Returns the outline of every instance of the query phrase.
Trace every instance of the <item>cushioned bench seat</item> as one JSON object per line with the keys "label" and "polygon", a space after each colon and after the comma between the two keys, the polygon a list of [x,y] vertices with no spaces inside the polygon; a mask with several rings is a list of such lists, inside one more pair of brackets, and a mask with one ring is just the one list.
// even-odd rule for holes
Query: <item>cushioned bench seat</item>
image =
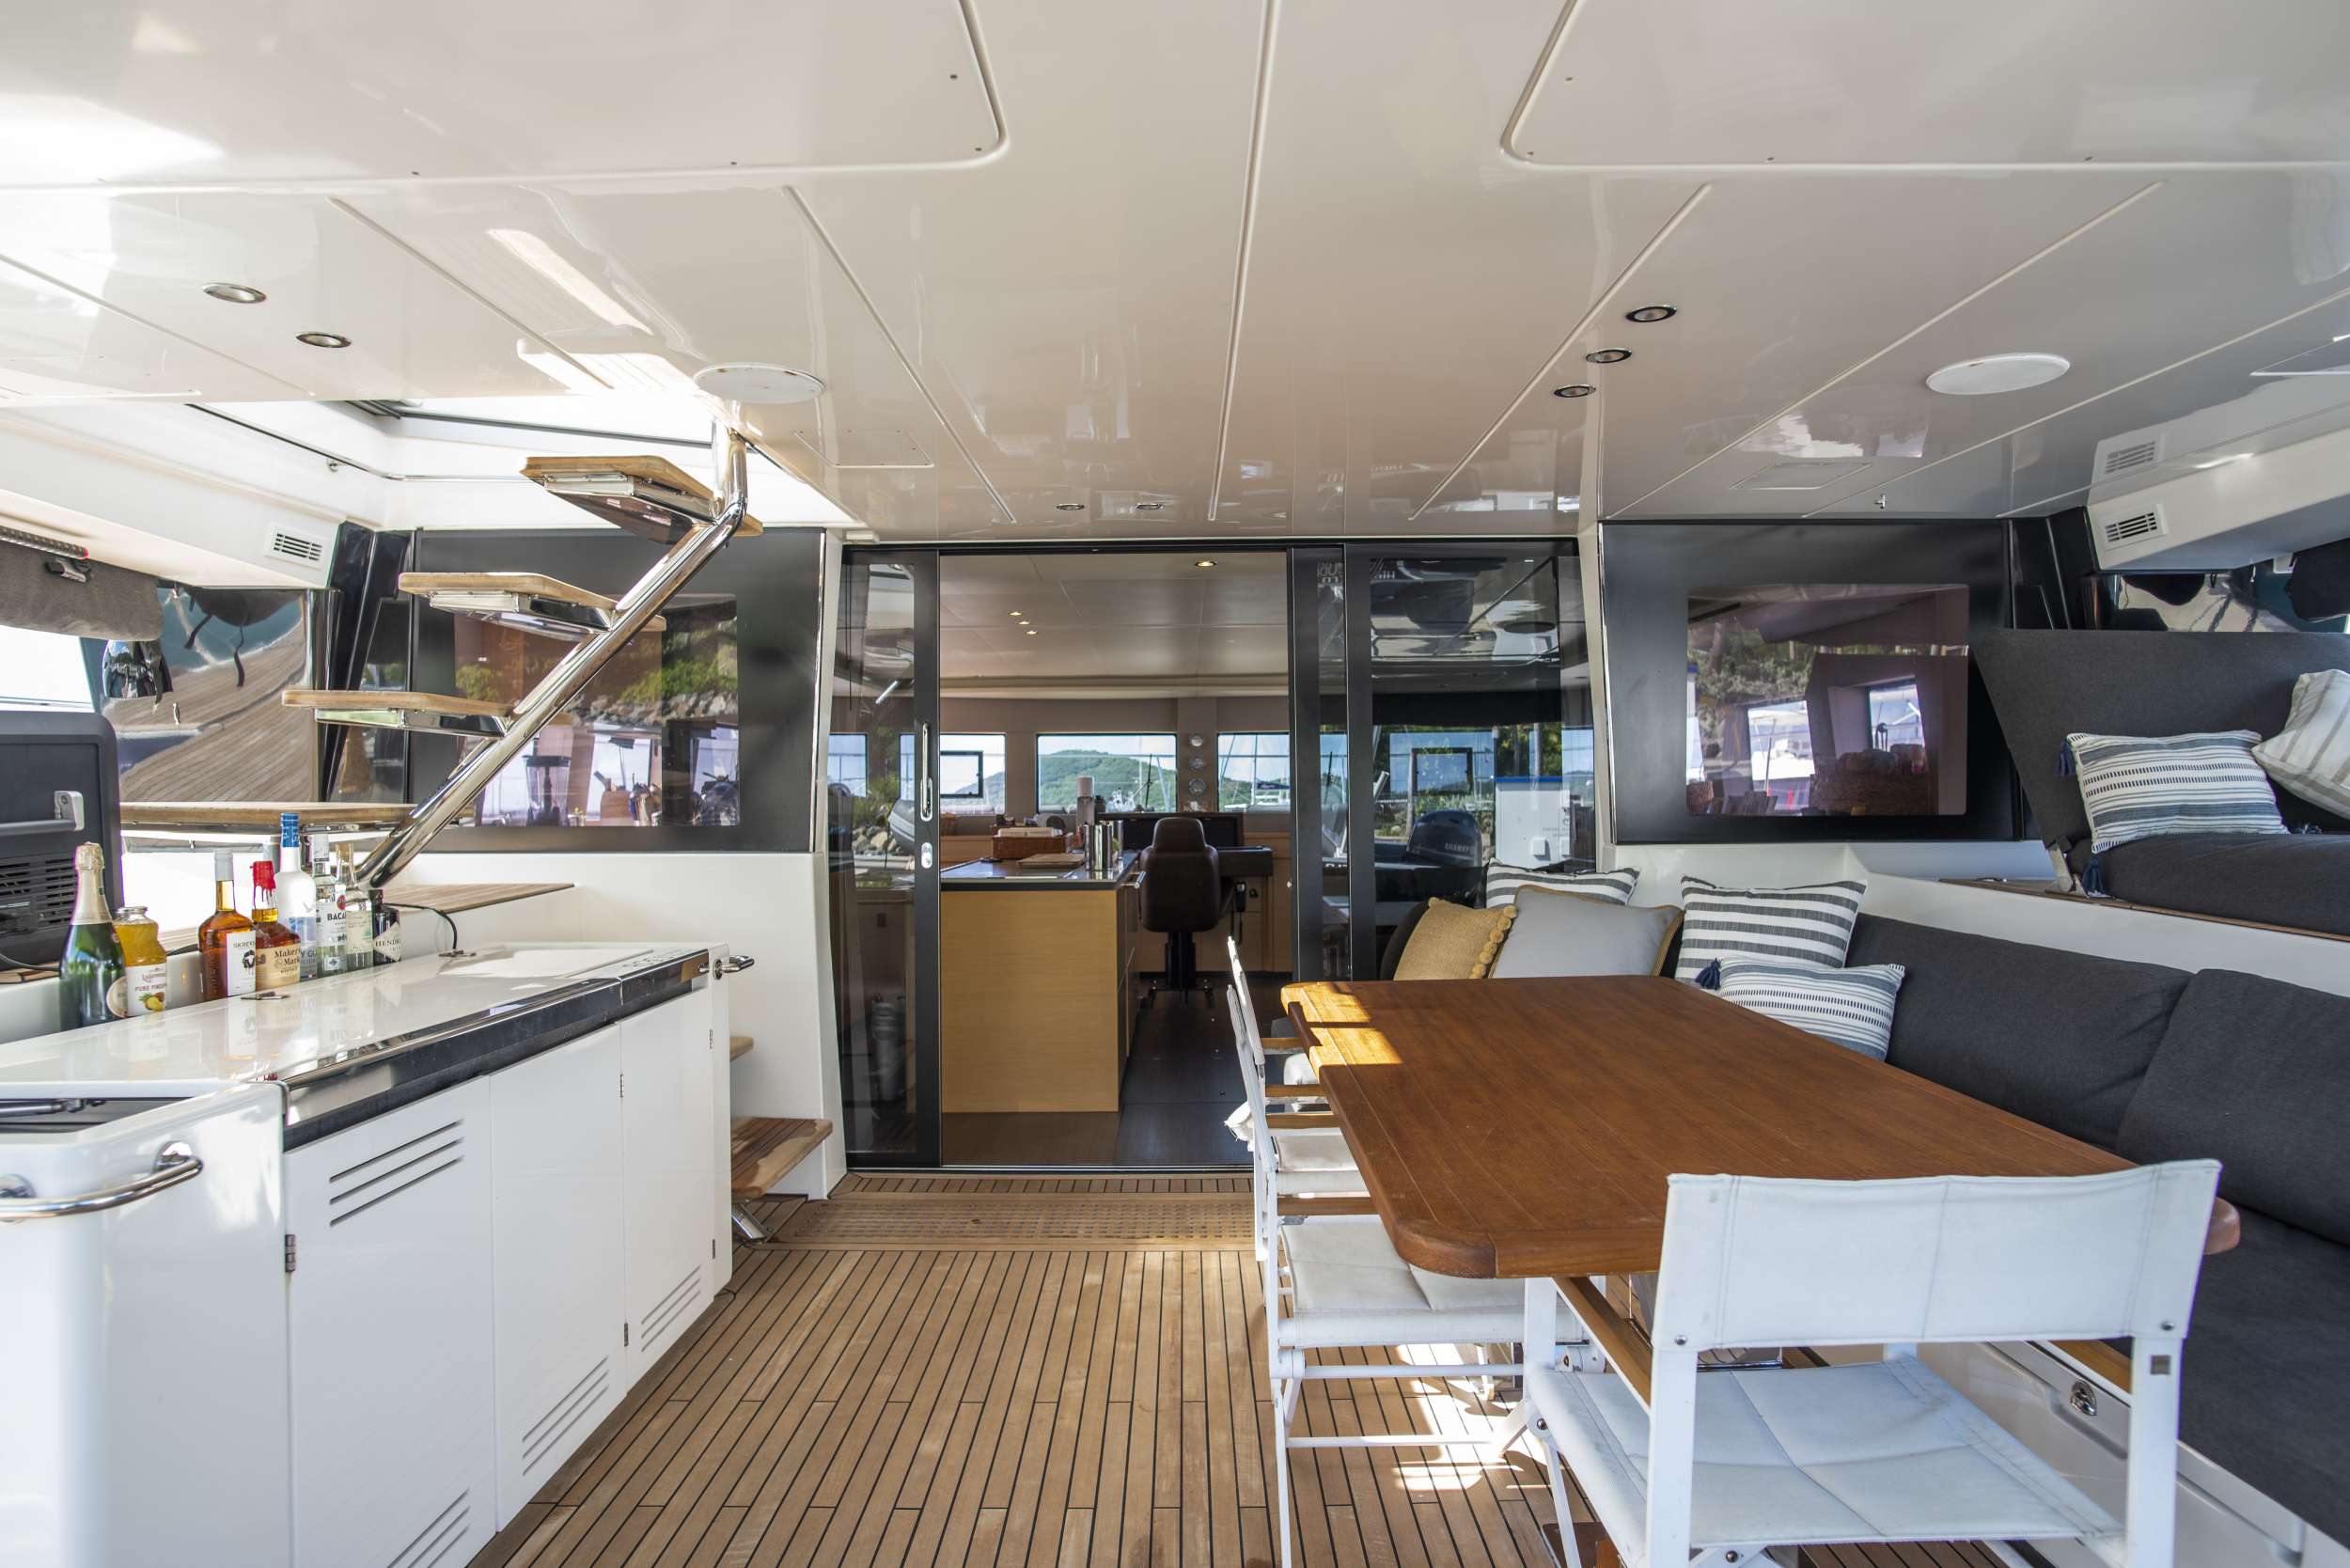
{"label": "cushioned bench seat", "polygon": [[2168,910],[2350,936],[2350,833],[2281,835],[2184,834],[2138,840],[2110,848],[2097,857],[2103,892],[2115,899]]}

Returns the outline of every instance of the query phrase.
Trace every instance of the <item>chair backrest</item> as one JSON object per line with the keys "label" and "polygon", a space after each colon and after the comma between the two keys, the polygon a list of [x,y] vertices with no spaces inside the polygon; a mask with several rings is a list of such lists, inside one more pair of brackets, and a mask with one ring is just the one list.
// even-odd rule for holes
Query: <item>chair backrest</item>
{"label": "chair backrest", "polygon": [[1223,887],[1214,850],[1207,844],[1203,828],[1196,818],[1167,815],[1157,820],[1141,865],[1140,913],[1144,929],[1159,932],[1198,932],[1211,929],[1222,915]]}
{"label": "chair backrest", "polygon": [[1778,1180],[1722,1175],[1671,1175],[1653,1337],[1659,1346],[1692,1351],[1732,1345],[1860,1343],[2183,1337],[2186,1332],[2219,1168],[2215,1161],[2183,1161],[2099,1175],[2065,1178],[1942,1177],[1887,1181]]}
{"label": "chair backrest", "polygon": [[1236,936],[1227,934],[1228,957],[1232,972],[1235,1027],[1258,1070],[1259,1078],[1262,1076],[1265,1055],[1260,1025],[1255,1013],[1247,974]]}

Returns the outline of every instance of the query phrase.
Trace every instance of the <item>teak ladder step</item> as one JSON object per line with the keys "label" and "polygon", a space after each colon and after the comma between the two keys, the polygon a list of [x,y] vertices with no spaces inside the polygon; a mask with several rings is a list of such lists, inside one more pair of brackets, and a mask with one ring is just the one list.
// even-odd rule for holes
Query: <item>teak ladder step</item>
{"label": "teak ladder step", "polygon": [[[712,521],[717,510],[714,494],[698,479],[661,457],[639,454],[617,456],[534,456],[524,464],[522,475],[604,522],[662,543],[672,542],[682,531],[682,523]],[[736,538],[761,534],[763,525],[745,512],[736,531]]]}
{"label": "teak ladder step", "polygon": [[438,694],[400,691],[347,691],[294,688],[281,694],[285,706],[313,710],[318,722],[449,734],[484,740],[504,732],[509,714],[501,704]]}
{"label": "teak ladder step", "polygon": [[739,1058],[754,1048],[753,1037],[742,1035],[732,1035],[729,1043],[729,1059]]}
{"label": "teak ladder step", "polygon": [[758,1199],[824,1142],[834,1128],[827,1119],[735,1118],[731,1124],[731,1193],[739,1203]]}
{"label": "teak ladder step", "polygon": [[[616,621],[617,600],[540,573],[515,572],[402,572],[398,580],[401,592],[426,599],[434,608],[526,631],[578,640],[607,629]],[[659,634],[666,623],[657,615],[646,620],[644,629]]]}

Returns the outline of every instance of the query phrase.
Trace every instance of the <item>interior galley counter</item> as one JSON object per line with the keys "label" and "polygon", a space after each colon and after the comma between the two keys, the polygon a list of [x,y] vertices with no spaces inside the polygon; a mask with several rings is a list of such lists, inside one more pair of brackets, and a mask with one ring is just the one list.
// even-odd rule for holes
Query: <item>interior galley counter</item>
{"label": "interior galley counter", "polygon": [[1137,855],[1129,854],[1105,876],[1091,876],[1083,869],[1031,873],[1015,863],[978,861],[948,868],[940,874],[941,1107],[947,1113],[1040,1111],[1116,1112],[1142,969],[1157,966],[1149,950],[1160,938],[1140,929]]}

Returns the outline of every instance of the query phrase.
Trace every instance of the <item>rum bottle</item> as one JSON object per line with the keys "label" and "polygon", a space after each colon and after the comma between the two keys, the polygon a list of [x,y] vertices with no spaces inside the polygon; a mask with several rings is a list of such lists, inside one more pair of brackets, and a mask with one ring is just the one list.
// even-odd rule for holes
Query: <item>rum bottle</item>
{"label": "rum bottle", "polygon": [[301,939],[277,917],[274,867],[265,859],[253,864],[254,892],[253,933],[255,950],[255,978],[257,990],[274,991],[291,987],[301,980]]}
{"label": "rum bottle", "polygon": [[236,909],[232,856],[226,850],[215,854],[216,911],[199,926],[197,933],[203,999],[211,1000],[251,994],[256,988],[256,943],[252,921]]}
{"label": "rum bottle", "polygon": [[128,1015],[129,1003],[122,949],[113,925],[103,882],[104,850],[95,843],[84,843],[75,848],[76,895],[70,928],[58,965],[59,1029],[72,1030]]}

